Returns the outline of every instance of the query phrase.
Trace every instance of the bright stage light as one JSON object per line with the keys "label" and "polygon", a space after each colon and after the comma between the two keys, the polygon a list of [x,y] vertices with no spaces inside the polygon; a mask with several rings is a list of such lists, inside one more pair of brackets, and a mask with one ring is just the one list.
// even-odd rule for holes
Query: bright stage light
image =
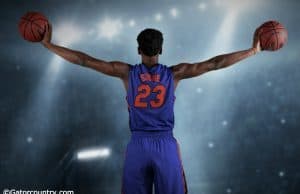
{"label": "bright stage light", "polygon": [[171,16],[174,18],[176,18],[178,15],[178,10],[176,8],[172,8],[170,11]]}
{"label": "bright stage light", "polygon": [[203,91],[203,89],[199,87],[197,88],[196,89],[197,94],[198,93],[202,93]]}
{"label": "bright stage light", "polygon": [[129,22],[129,26],[132,27],[136,25],[136,24],[135,20],[131,19]]}
{"label": "bright stage light", "polygon": [[285,176],[285,172],[283,171],[281,171],[277,174],[281,177]]}
{"label": "bright stage light", "polygon": [[114,19],[106,18],[102,21],[101,21],[98,27],[98,38],[104,38],[111,39],[119,34],[123,27],[123,26],[122,22],[118,19]]}
{"label": "bright stage light", "polygon": [[159,22],[160,21],[162,20],[162,15],[159,13],[158,12],[155,16],[155,20]]}
{"label": "bright stage light", "polygon": [[32,143],[33,139],[30,135],[29,137],[28,135],[27,140],[28,143]]}
{"label": "bright stage light", "polygon": [[232,192],[231,188],[227,188],[226,191],[228,194],[230,194]]}
{"label": "bright stage light", "polygon": [[209,142],[208,145],[209,148],[214,148],[214,146],[215,146],[213,142]]}
{"label": "bright stage light", "polygon": [[228,124],[228,122],[229,121],[226,120],[222,121],[222,125],[225,126],[229,125]]}
{"label": "bright stage light", "polygon": [[215,5],[217,6],[221,6],[222,5],[222,1],[220,0],[215,0]]}
{"label": "bright stage light", "polygon": [[77,154],[77,159],[80,160],[87,160],[99,158],[107,158],[110,154],[110,149],[108,148],[100,148],[96,149],[92,149],[80,151]]}
{"label": "bright stage light", "polygon": [[61,44],[66,46],[81,40],[83,33],[83,32],[80,27],[77,26],[72,23],[68,22],[63,22],[55,26],[54,31],[54,39],[57,40],[58,44]]}
{"label": "bright stage light", "polygon": [[198,7],[201,11],[205,11],[207,8],[207,4],[203,2],[201,2],[198,6]]}
{"label": "bright stage light", "polygon": [[283,118],[280,120],[281,124],[285,124],[286,122],[287,121]]}
{"label": "bright stage light", "polygon": [[[231,51],[232,43],[233,36],[236,28],[236,24],[238,16],[238,10],[232,10],[226,14],[219,28],[216,32],[216,36],[211,42],[210,46],[207,50],[207,53],[205,53],[205,58],[209,58],[214,55],[229,52]],[[217,71],[212,75],[223,75],[223,73],[219,73],[219,71]]]}

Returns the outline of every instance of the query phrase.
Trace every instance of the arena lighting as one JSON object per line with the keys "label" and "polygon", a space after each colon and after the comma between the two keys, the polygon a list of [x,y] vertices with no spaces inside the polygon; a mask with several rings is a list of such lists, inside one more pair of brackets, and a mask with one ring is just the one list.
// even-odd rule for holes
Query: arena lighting
{"label": "arena lighting", "polygon": [[162,15],[160,13],[156,13],[158,14],[154,14],[156,15],[154,16],[156,21],[159,22],[162,20]]}
{"label": "arena lighting", "polygon": [[[81,40],[83,34],[82,30],[71,22],[62,22],[54,26],[53,28],[53,32],[51,33],[55,36],[53,36],[53,42],[59,45],[65,46],[67,47],[74,43],[75,43]],[[52,81],[56,80],[59,73],[61,71],[62,65],[65,61],[60,57],[56,55],[54,55],[51,60],[48,67],[45,77],[47,78],[45,79],[51,79],[48,81]]]}
{"label": "arena lighting", "polygon": [[[105,18],[100,22],[97,31],[98,29],[98,38],[105,38],[109,40],[112,40],[112,38],[118,35],[121,31],[123,27],[123,23],[118,19],[113,19],[106,17],[108,18]],[[133,23],[131,22],[131,26],[132,25]],[[135,22],[134,23],[135,25]]]}
{"label": "arena lighting", "polygon": [[98,148],[96,149],[90,149],[79,151],[77,153],[77,159],[80,160],[88,160],[100,158],[105,158],[109,157],[110,153],[110,149],[108,148]]}
{"label": "arena lighting", "polygon": [[202,3],[199,3],[198,7],[201,11],[205,11],[207,8],[207,4],[204,2],[200,2]]}
{"label": "arena lighting", "polygon": [[176,8],[172,8],[170,11],[171,16],[174,18],[176,18],[178,15],[178,10]]}
{"label": "arena lighting", "polygon": [[[13,128],[20,130],[20,135],[23,135],[24,126],[31,130],[28,132],[33,133],[36,131],[40,130],[41,126],[43,127],[43,136],[47,137],[51,131],[52,126],[50,120],[54,118],[52,113],[53,109],[53,104],[56,104],[58,95],[60,91],[60,87],[56,87],[57,83],[63,72],[63,64],[66,62],[62,58],[58,56],[48,52],[51,57],[49,61],[45,61],[45,71],[41,74],[42,79],[38,80],[39,82],[33,90],[29,98],[30,100],[23,108],[18,115],[15,119],[13,124]],[[52,24],[53,28],[53,43],[60,45],[69,46],[81,40],[82,32],[71,23],[64,22],[59,24]],[[34,143],[34,136],[30,136],[26,139],[28,143]],[[47,52],[45,48],[41,45],[37,45],[42,49],[45,49],[45,53]],[[46,141],[41,141],[42,143],[46,144]],[[17,149],[17,143],[16,146],[12,149]],[[44,153],[40,153],[40,157],[41,155]],[[74,33],[70,32],[77,31]]]}
{"label": "arena lighting", "polygon": [[[234,102],[229,98],[224,98],[224,93],[226,93],[226,88],[224,85],[224,80],[228,79],[228,74],[223,72],[227,70],[222,70],[218,71],[209,72],[209,76],[204,77],[200,76],[193,79],[189,80],[189,87],[193,88],[199,96],[205,95],[205,98],[201,98],[201,107],[199,106],[197,110],[197,114],[202,115],[201,119],[206,127],[215,129],[208,133],[217,139],[223,134],[224,130],[218,130],[220,126],[224,129],[226,129],[231,121],[233,114],[230,112],[226,113],[226,116],[221,118],[211,119],[212,115],[206,113],[212,113],[216,107],[221,107],[225,110],[230,110],[230,107],[234,105]],[[236,27],[239,12],[234,10],[228,10],[224,15],[217,28],[211,34],[211,39],[203,55],[199,61],[205,60],[217,55],[232,52],[233,40],[232,36],[237,28]],[[193,111],[177,112],[178,115],[177,120],[177,127],[181,128],[190,124],[185,122],[184,118],[193,117]],[[178,131],[179,136],[184,136],[181,138],[188,151],[186,154],[187,156],[196,154],[192,150],[195,145],[191,144],[189,138],[185,139],[185,132]],[[207,149],[213,152],[219,143],[211,140],[207,142]],[[199,164],[193,161],[189,161],[189,166],[186,166],[187,171],[195,171],[192,166],[198,166]],[[197,183],[196,187],[203,188],[209,188],[210,186],[203,183]],[[189,92],[180,93],[182,99],[188,98]],[[182,104],[177,104],[177,106],[185,108],[189,107],[183,100]],[[204,11],[206,8],[206,4],[204,4],[198,8]],[[199,157],[204,157],[205,152],[199,153]],[[204,89],[200,86],[205,85]],[[194,124],[193,128],[197,128]],[[200,170],[198,174],[202,173]],[[207,193],[212,192],[208,190]]]}
{"label": "arena lighting", "polygon": [[76,25],[72,22],[66,22],[62,21],[64,22],[59,23],[53,27],[53,37],[54,41],[59,43],[61,45],[68,46],[73,43],[80,41],[82,38],[83,33],[82,28],[82,27]]}
{"label": "arena lighting", "polygon": [[129,22],[129,26],[132,27],[136,25],[136,24],[135,20],[131,19]]}
{"label": "arena lighting", "polygon": [[[218,30],[217,31],[216,36],[214,41],[212,41],[212,46],[210,49],[210,54],[208,55],[212,55],[214,53],[223,53],[231,51],[233,35],[236,29],[236,25],[238,16],[238,12],[233,10],[231,11],[225,15],[224,19],[221,24]],[[222,43],[221,45],[219,44]]]}

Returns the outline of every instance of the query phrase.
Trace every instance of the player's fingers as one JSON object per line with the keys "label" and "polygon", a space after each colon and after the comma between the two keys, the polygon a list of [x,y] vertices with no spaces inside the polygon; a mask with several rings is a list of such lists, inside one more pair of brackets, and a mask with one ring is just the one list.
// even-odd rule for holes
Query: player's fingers
{"label": "player's fingers", "polygon": [[47,35],[51,37],[52,31],[52,26],[50,22],[48,22],[47,27]]}
{"label": "player's fingers", "polygon": [[258,38],[260,34],[261,33],[259,28],[258,27],[255,31],[254,35],[254,39],[258,39]]}
{"label": "player's fingers", "polygon": [[260,42],[258,37],[256,36],[255,35],[253,42],[253,46],[251,47],[256,48],[257,51],[260,51]]}
{"label": "player's fingers", "polygon": [[254,33],[253,39],[253,43],[252,47],[255,48],[260,51],[261,50],[260,47],[259,34],[260,36],[260,30],[261,29],[257,28]]}
{"label": "player's fingers", "polygon": [[259,43],[259,40],[257,36],[254,36],[253,39],[253,44],[252,45],[254,48],[257,47],[258,41]]}
{"label": "player's fingers", "polygon": [[44,33],[44,38],[49,32],[49,28],[47,23],[45,26]]}
{"label": "player's fingers", "polygon": [[52,32],[52,27],[51,23],[48,23],[48,30],[51,38]]}
{"label": "player's fingers", "polygon": [[45,31],[44,36],[42,41],[43,45],[45,43],[49,43],[51,40],[51,24],[48,22],[45,26]]}
{"label": "player's fingers", "polygon": [[52,26],[50,22],[48,22],[48,27],[49,31],[52,31]]}

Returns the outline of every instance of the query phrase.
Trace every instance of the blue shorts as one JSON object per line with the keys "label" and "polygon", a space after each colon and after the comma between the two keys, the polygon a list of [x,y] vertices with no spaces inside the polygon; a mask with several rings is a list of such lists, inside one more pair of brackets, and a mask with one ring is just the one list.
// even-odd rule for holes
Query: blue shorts
{"label": "blue shorts", "polygon": [[122,181],[122,194],[152,194],[153,186],[154,185],[155,194],[186,194],[187,190],[186,181],[181,159],[180,154],[179,146],[176,139],[173,136],[172,131],[158,132],[137,132],[132,132],[131,139],[127,146],[124,165]]}

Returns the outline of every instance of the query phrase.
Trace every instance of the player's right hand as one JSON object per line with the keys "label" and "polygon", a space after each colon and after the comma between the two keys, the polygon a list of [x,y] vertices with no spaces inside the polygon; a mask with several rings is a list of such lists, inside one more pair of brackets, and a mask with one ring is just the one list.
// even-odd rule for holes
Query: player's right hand
{"label": "player's right hand", "polygon": [[255,53],[257,53],[261,51],[262,51],[260,43],[260,37],[259,39],[260,33],[259,28],[257,29],[256,30],[254,34],[252,47],[255,51]]}
{"label": "player's right hand", "polygon": [[51,43],[52,31],[52,27],[50,23],[49,22],[47,26],[46,27],[46,28],[43,39],[42,39],[41,43],[45,46],[50,43]]}

